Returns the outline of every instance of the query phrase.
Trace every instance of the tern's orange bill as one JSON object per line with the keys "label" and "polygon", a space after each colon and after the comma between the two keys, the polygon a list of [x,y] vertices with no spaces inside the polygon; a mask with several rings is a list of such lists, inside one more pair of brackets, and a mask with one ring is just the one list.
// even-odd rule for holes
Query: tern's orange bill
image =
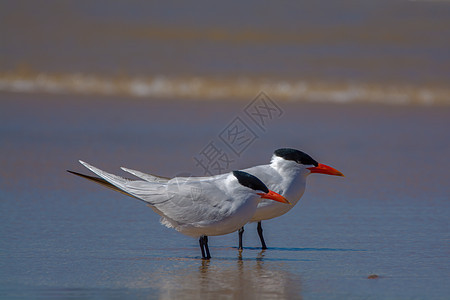
{"label": "tern's orange bill", "polygon": [[257,194],[261,196],[261,198],[269,199],[280,202],[288,204],[291,204],[286,198],[277,193],[270,190],[269,191],[268,193],[259,193]]}
{"label": "tern's orange bill", "polygon": [[329,166],[322,164],[319,163],[317,167],[311,167],[306,169],[308,169],[312,172],[310,173],[317,173],[330,175],[339,176],[344,176],[341,172]]}

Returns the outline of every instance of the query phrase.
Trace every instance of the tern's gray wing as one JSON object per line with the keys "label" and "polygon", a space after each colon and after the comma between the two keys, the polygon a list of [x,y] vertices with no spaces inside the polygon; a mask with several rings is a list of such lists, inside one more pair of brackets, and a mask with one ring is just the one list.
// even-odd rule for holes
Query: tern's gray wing
{"label": "tern's gray wing", "polygon": [[178,225],[190,224],[194,226],[199,225],[204,225],[210,222],[212,223],[221,219],[227,216],[233,212],[233,203],[234,199],[225,191],[220,187],[222,180],[226,180],[225,176],[220,177],[212,177],[209,181],[203,180],[197,180],[194,178],[174,178],[167,183],[166,189],[168,201],[155,204],[155,207],[162,212],[166,217],[176,221]]}
{"label": "tern's gray wing", "polygon": [[162,201],[154,204],[154,207],[164,214],[164,217],[172,221],[176,221],[177,225],[198,223],[207,220],[213,221],[230,212],[231,206],[229,204],[232,198],[227,195],[217,184],[223,182],[230,174],[225,174],[209,177],[176,177],[171,179],[144,173],[139,171],[122,167],[121,169],[133,175],[151,183],[159,183],[165,185],[166,201]]}
{"label": "tern's gray wing", "polygon": [[[122,192],[144,201],[152,205],[162,202],[167,200],[166,193],[166,188],[164,184],[154,183],[149,182],[140,180],[133,180],[125,178],[106,172],[88,164],[82,161],[79,162],[93,172],[109,183],[117,188]],[[102,182],[96,181],[99,183],[108,187],[110,187]]]}
{"label": "tern's gray wing", "polygon": [[151,182],[158,182],[162,183],[164,182],[168,182],[171,178],[159,176],[151,174],[147,174],[140,171],[135,170],[126,168],[125,167],[121,167],[122,170],[131,174],[146,181]]}
{"label": "tern's gray wing", "polygon": [[135,170],[123,167],[121,167],[122,170],[131,174],[137,177],[149,182],[153,182],[166,183],[175,179],[179,181],[186,181],[190,182],[199,181],[211,181],[212,178],[215,178],[223,176],[224,174],[214,176],[204,177],[196,177],[192,176],[188,177],[178,177],[172,178],[151,174],[150,174]]}
{"label": "tern's gray wing", "polygon": [[177,225],[190,224],[192,225],[213,222],[231,213],[233,209],[233,198],[221,187],[230,174],[225,174],[217,176],[211,177],[207,181],[205,177],[200,179],[194,178],[175,178],[165,182],[151,182],[139,180],[130,180],[101,170],[84,162],[79,162],[104,180],[93,180],[112,189],[107,183],[111,184],[122,192],[144,201],[152,205],[160,213],[169,220],[174,221]]}

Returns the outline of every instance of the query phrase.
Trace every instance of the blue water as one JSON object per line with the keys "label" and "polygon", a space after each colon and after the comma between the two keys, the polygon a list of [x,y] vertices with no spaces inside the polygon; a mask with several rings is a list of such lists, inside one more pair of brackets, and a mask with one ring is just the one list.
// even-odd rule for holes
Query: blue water
{"label": "blue water", "polygon": [[[260,251],[255,224],[247,224],[244,236],[244,251],[240,254],[237,248],[237,234],[210,238],[211,261],[201,261],[198,241],[160,225],[158,216],[142,203],[66,173],[66,169],[88,173],[76,160],[82,159],[111,172],[120,174],[119,166],[124,166],[171,177],[182,172],[204,175],[193,159],[210,140],[219,143],[218,135],[237,115],[248,121],[243,114],[244,104],[237,102],[208,104],[203,102],[175,101],[142,102],[137,100],[8,94],[2,93],[0,105],[0,299],[60,298],[214,298],[219,297],[308,299],[446,299],[449,294],[449,194],[448,178],[450,141],[448,131],[450,119],[448,107],[399,107],[278,103],[283,110],[282,116],[267,123],[264,133],[249,122],[259,137],[229,168],[236,169],[267,162],[275,148],[287,146],[302,149],[319,161],[334,166],[345,174],[345,178],[315,175],[309,178],[307,190],[300,203],[283,217],[262,223],[269,250]],[[378,279],[367,279],[376,274]]]}

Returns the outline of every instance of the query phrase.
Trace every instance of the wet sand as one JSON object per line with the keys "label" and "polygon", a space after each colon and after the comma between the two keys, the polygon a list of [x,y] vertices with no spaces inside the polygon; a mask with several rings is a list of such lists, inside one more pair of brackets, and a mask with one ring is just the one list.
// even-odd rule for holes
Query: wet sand
{"label": "wet sand", "polygon": [[[450,145],[450,107],[313,104],[274,101],[282,112],[270,118],[261,129],[244,113],[248,102],[230,101],[206,102],[198,101],[112,98],[0,93],[0,298],[170,298],[219,297],[307,299],[444,299],[448,296],[449,250],[448,216],[450,212],[448,177]],[[140,202],[65,173],[66,168],[87,173],[76,161],[82,159],[108,171],[121,174],[119,167],[124,166],[165,176],[184,174],[204,175],[204,171],[194,160],[211,141],[232,158],[229,169],[237,169],[267,162],[275,148],[288,146],[304,150],[319,161],[338,168],[346,177],[310,176],[304,197],[291,212],[283,217],[263,223],[269,249],[261,252],[254,224],[247,225],[244,237],[244,252],[237,252],[237,234],[210,238],[212,257],[210,262],[201,261],[197,241],[160,225],[158,216]],[[237,156],[220,138],[220,134],[238,116],[258,137]]]}

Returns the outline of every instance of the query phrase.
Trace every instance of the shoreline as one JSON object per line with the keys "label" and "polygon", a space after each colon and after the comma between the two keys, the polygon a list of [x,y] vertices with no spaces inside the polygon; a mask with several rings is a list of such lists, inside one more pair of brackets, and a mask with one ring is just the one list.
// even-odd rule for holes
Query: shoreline
{"label": "shoreline", "polygon": [[310,103],[335,103],[339,104],[360,103],[371,103],[387,105],[410,105],[431,106],[435,105],[450,106],[450,90],[446,87],[438,85],[434,86],[427,84],[417,87],[413,84],[397,83],[375,83],[351,81],[333,82],[299,79],[273,79],[242,77],[234,78],[213,78],[204,76],[178,77],[155,76],[149,77],[105,76],[77,73],[72,74],[46,73],[31,72],[22,74],[18,73],[0,73],[0,93],[17,93],[47,95],[68,95],[98,97],[125,97],[148,100],[159,99],[181,99],[206,102],[229,101],[242,101],[255,98],[262,90],[271,98],[287,102]]}

